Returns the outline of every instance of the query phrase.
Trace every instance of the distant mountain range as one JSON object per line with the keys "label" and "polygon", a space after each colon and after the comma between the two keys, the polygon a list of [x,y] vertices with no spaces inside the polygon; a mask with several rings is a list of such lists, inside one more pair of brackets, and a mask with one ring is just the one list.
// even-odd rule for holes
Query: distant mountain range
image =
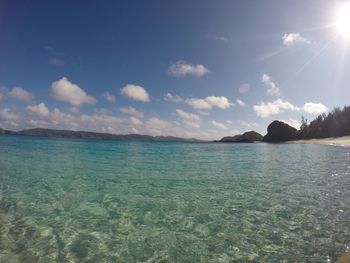
{"label": "distant mountain range", "polygon": [[[136,134],[114,134],[93,132],[83,131],[61,130],[40,128],[29,129],[18,131],[5,130],[0,128],[0,134],[10,135],[27,136],[33,136],[55,138],[85,139],[117,140],[126,141],[165,141],[188,142],[205,142],[205,141],[193,138],[185,138],[170,136],[156,136]],[[248,143],[258,141],[262,141],[263,136],[258,133],[254,131],[249,131],[239,135],[225,137],[220,140],[214,142]]]}
{"label": "distant mountain range", "polygon": [[82,131],[61,130],[49,129],[38,128],[23,130],[17,132],[15,131],[5,130],[0,128],[0,134],[16,135],[25,136],[35,136],[57,138],[61,138],[84,139],[91,139],[114,140],[142,141],[166,141],[189,142],[200,142],[202,141],[194,138],[185,138],[169,136],[155,136],[135,134],[115,135],[117,134],[102,133]]}

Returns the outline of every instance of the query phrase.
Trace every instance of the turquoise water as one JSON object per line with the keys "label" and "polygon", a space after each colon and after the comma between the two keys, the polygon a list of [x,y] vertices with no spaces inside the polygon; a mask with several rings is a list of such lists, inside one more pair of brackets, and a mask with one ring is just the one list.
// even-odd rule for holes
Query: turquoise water
{"label": "turquoise water", "polygon": [[350,148],[329,146],[289,144],[278,145],[256,144],[225,144],[203,143],[92,141],[0,136],[0,262],[264,262],[331,262],[344,253],[350,241]]}

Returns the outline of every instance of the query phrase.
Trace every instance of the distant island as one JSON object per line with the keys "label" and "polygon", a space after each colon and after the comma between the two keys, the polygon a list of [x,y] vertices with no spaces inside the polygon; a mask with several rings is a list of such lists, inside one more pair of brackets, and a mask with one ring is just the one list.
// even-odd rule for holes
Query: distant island
{"label": "distant island", "polygon": [[59,138],[82,139],[92,139],[113,140],[136,141],[165,141],[188,142],[199,142],[202,141],[197,139],[191,138],[185,138],[170,136],[155,136],[135,134],[119,134],[121,135],[114,134],[82,131],[60,130],[39,128],[23,130],[17,132],[15,131],[5,130],[0,128],[0,134],[14,135],[27,136],[35,136],[42,137]]}
{"label": "distant island", "polygon": [[249,131],[242,134],[231,136],[224,137],[220,140],[216,142],[220,142],[237,143],[248,143],[259,142],[263,140],[263,136],[260,134],[254,131]]}

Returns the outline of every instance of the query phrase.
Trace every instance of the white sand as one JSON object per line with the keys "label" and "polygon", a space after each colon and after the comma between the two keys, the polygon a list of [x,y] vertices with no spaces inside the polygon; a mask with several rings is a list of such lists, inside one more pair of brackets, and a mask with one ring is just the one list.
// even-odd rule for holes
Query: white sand
{"label": "white sand", "polygon": [[343,136],[345,137],[328,138],[320,139],[316,139],[302,140],[292,141],[292,143],[312,144],[321,144],[328,145],[341,146],[350,147],[350,136]]}

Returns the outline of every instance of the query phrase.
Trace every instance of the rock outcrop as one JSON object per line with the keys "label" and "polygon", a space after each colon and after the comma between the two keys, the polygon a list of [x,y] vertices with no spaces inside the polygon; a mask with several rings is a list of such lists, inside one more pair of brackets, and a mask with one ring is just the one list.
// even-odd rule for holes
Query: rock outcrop
{"label": "rock outcrop", "polygon": [[219,142],[223,142],[242,143],[251,143],[259,141],[262,141],[263,137],[262,135],[254,131],[250,131],[239,135],[223,137]]}
{"label": "rock outcrop", "polygon": [[296,129],[285,123],[284,122],[275,120],[268,126],[267,131],[267,135],[264,136],[263,141],[266,142],[283,142],[292,140],[296,139],[297,133],[297,129]]}

